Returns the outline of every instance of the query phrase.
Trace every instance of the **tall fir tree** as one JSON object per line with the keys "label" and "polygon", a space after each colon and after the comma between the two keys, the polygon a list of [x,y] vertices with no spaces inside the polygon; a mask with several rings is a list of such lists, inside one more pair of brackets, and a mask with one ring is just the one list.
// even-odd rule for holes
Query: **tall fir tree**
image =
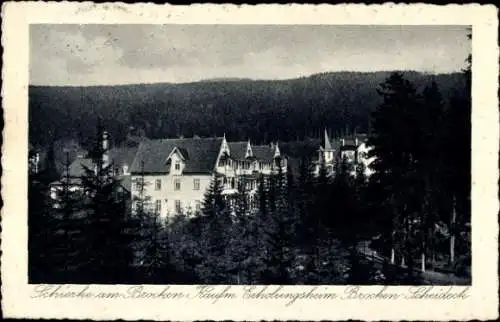
{"label": "tall fir tree", "polygon": [[59,267],[59,273],[63,280],[68,281],[72,275],[79,275],[84,268],[85,258],[80,250],[84,249],[82,231],[82,226],[83,222],[81,208],[82,193],[78,178],[74,178],[70,172],[70,164],[69,153],[66,153],[63,176],[60,182],[61,184],[55,202],[57,206],[52,211],[53,215],[53,219],[56,223],[57,229],[55,236],[57,239],[57,245],[55,245],[57,257],[55,261]]}
{"label": "tall fir tree", "polygon": [[147,212],[141,219],[142,223],[143,237],[143,243],[141,261],[140,265],[142,269],[143,276],[148,283],[163,284],[174,282],[172,274],[175,270],[171,262],[171,255],[169,233],[169,224],[167,220],[160,217],[160,214],[152,212]]}
{"label": "tall fir tree", "polygon": [[443,135],[442,125],[444,114],[444,105],[442,96],[436,83],[434,81],[424,89],[423,94],[421,107],[419,115],[419,119],[421,132],[417,160],[417,175],[420,179],[420,185],[421,206],[420,215],[418,219],[418,225],[420,244],[420,267],[422,271],[426,271],[427,254],[432,251],[435,245],[434,238],[434,228],[439,219],[438,215],[440,206],[443,200],[448,199],[445,195],[446,188],[443,185],[443,174],[446,170],[447,166],[444,154]]}
{"label": "tall fir tree", "polygon": [[222,186],[219,178],[215,175],[205,195],[200,221],[201,228],[200,238],[198,244],[201,252],[202,262],[196,266],[197,274],[201,281],[208,284],[217,284],[227,282],[227,277],[229,273],[231,260],[228,247],[229,243],[232,224],[231,211],[222,194]]}
{"label": "tall fir tree", "polygon": [[54,280],[58,273],[53,269],[55,265],[54,260],[54,236],[56,228],[51,211],[51,205],[48,198],[50,192],[49,187],[40,177],[40,173],[31,172],[28,176],[28,269],[28,279],[30,283],[40,283]]}
{"label": "tall fir tree", "polygon": [[259,273],[262,269],[261,254],[258,250],[259,226],[258,217],[251,209],[251,205],[249,202],[249,192],[246,184],[246,180],[240,180],[238,187],[238,193],[236,197],[236,204],[235,213],[230,242],[230,253],[232,257],[233,276],[235,276],[235,284],[253,284],[257,282]]}
{"label": "tall fir tree", "polygon": [[[471,93],[472,77],[471,65],[473,57],[470,54],[466,59],[466,66],[462,73],[466,84],[464,93],[454,93],[450,102],[450,106],[446,109],[445,114],[444,126],[446,129],[446,135],[445,139],[446,145],[445,150],[448,164],[447,173],[448,190],[451,194],[450,203],[449,217],[448,221],[450,230],[449,251],[449,260],[450,264],[454,264],[458,247],[457,242],[462,242],[463,240],[459,238],[461,232],[470,233],[470,229],[471,203],[470,195],[471,187],[471,136],[472,130],[471,123],[472,101]],[[467,36],[469,40],[473,37],[470,32]],[[471,254],[465,254],[467,257]]]}
{"label": "tall fir tree", "polygon": [[[414,179],[415,159],[414,146],[418,141],[419,125],[414,115],[418,109],[418,96],[413,85],[399,73],[393,73],[380,87],[378,91],[384,101],[374,113],[374,119],[372,129],[372,136],[369,143],[373,148],[371,154],[377,158],[372,163],[376,173],[372,178],[380,188],[380,200],[392,214],[392,230],[389,239],[392,245],[392,253],[399,249],[403,251],[398,254],[403,262],[411,254],[409,238],[411,229],[409,216],[413,212],[415,207],[419,204],[412,193]],[[395,258],[393,253],[390,258]]]}
{"label": "tall fir tree", "polygon": [[84,167],[84,174],[82,178],[82,183],[86,197],[86,222],[84,226],[87,246],[86,250],[87,264],[86,270],[87,278],[96,282],[107,283],[114,283],[127,281],[130,277],[134,254],[131,248],[133,237],[127,233],[127,218],[125,202],[126,197],[122,192],[119,181],[114,175],[112,165],[106,162],[105,155],[108,151],[103,142],[103,130],[99,122],[93,149],[90,154],[92,161],[92,167]]}
{"label": "tall fir tree", "polygon": [[269,189],[269,197],[268,201],[269,207],[269,217],[268,226],[263,237],[266,244],[267,253],[264,260],[265,269],[262,276],[263,283],[284,284],[289,284],[295,279],[297,249],[295,236],[296,222],[295,212],[291,206],[290,201],[287,177],[284,171],[284,164],[282,158],[276,160],[276,171],[270,176]]}

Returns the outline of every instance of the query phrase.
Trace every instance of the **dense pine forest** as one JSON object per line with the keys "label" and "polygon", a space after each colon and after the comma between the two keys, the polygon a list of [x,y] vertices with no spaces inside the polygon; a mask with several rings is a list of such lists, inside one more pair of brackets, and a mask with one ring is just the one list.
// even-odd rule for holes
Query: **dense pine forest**
{"label": "dense pine forest", "polygon": [[[132,127],[136,133],[152,138],[206,136],[221,136],[224,132],[228,138],[235,141],[251,139],[254,144],[267,143],[273,140],[294,141],[320,137],[325,126],[333,133],[351,132],[366,133],[370,130],[371,114],[382,101],[376,91],[378,86],[389,76],[388,72],[369,73],[351,72],[336,72],[319,74],[295,79],[270,81],[241,79],[213,80],[182,84],[148,84],[113,86],[73,87],[57,87],[29,86],[29,129],[30,141],[33,145],[47,147],[55,140],[74,138],[87,148],[91,145],[91,139],[95,134],[95,125],[98,118],[102,119],[106,128],[119,145],[124,140]],[[420,91],[433,80],[437,83],[445,101],[456,92],[462,95],[465,83],[460,73],[435,75],[412,72],[404,72],[405,77]]]}
{"label": "dense pine forest", "polygon": [[[470,132],[470,69],[458,75],[433,76],[411,73],[379,73],[370,81],[381,81],[372,87],[363,83],[364,74],[320,75],[301,80],[268,82],[236,81],[178,85],[144,85],[109,89],[89,88],[30,89],[30,139],[47,130],[58,128],[56,135],[78,135],[88,137],[92,157],[98,164],[102,158],[98,130],[87,128],[91,118],[102,116],[108,128],[115,119],[115,131],[126,133],[127,126],[141,127],[147,136],[158,137],[173,135],[209,135],[226,131],[226,135],[256,137],[262,141],[278,137],[284,140],[303,140],[314,130],[326,126],[340,131],[347,126],[370,132],[375,174],[367,179],[361,166],[352,177],[349,163],[339,161],[334,177],[328,177],[324,168],[314,177],[311,166],[313,155],[302,154],[297,171],[279,172],[259,182],[256,206],[250,208],[242,184],[234,207],[230,207],[222,196],[219,182],[214,180],[206,194],[200,213],[183,213],[167,219],[160,218],[149,210],[147,196],[138,196],[136,216],[129,213],[126,199],[114,188],[117,183],[108,168],[99,166],[99,171],[87,169],[82,181],[83,191],[77,193],[66,188],[59,201],[59,208],[53,208],[47,194],[48,179],[55,170],[50,162],[43,172],[31,176],[29,188],[30,282],[60,283],[283,284],[445,284],[470,283]],[[52,118],[43,117],[44,113],[54,113]],[[98,104],[100,94],[107,99]]]}

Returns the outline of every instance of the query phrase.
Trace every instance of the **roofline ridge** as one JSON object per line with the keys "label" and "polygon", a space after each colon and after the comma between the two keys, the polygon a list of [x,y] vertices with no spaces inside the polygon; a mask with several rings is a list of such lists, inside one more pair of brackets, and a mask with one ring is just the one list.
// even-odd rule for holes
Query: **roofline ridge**
{"label": "roofline ridge", "polygon": [[144,142],[150,142],[167,141],[171,141],[190,140],[198,140],[196,141],[203,140],[212,140],[223,139],[223,137],[186,137],[182,138],[164,138],[152,139]]}

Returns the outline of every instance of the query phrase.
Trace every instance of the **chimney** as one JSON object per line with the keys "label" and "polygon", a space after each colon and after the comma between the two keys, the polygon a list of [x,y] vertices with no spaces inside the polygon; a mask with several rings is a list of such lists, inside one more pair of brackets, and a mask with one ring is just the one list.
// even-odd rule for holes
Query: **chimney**
{"label": "chimney", "polygon": [[110,146],[109,137],[109,133],[106,131],[103,132],[102,142],[102,146],[104,151],[105,151],[109,150]]}
{"label": "chimney", "polygon": [[106,130],[105,132],[104,130],[102,140],[103,153],[102,158],[104,168],[110,164],[109,154],[110,144],[109,134]]}
{"label": "chimney", "polygon": [[355,145],[357,148],[358,144],[358,139],[356,136],[355,141]]}

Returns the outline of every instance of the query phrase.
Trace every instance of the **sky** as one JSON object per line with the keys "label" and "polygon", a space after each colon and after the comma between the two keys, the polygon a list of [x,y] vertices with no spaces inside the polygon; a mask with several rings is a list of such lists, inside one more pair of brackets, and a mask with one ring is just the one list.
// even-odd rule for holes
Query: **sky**
{"label": "sky", "polygon": [[471,51],[471,44],[467,37],[467,26],[406,26],[286,25],[86,25],[40,24],[30,26],[30,85],[102,85],[171,82],[180,83],[219,78],[284,79],[295,78],[323,72],[346,71],[359,71],[363,72],[401,70],[412,70],[433,73],[448,73],[458,71],[463,68],[465,59]]}

